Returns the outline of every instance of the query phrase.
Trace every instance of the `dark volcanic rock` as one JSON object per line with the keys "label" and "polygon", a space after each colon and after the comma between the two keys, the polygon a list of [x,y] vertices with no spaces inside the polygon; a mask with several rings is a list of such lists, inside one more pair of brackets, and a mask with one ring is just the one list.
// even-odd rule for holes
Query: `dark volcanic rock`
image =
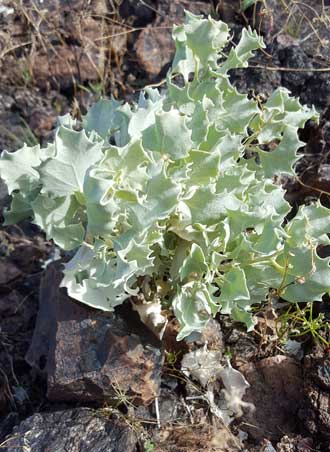
{"label": "dark volcanic rock", "polygon": [[70,299],[64,289],[58,289],[62,276],[58,268],[60,264],[50,264],[41,285],[40,308],[32,343],[26,358],[29,364],[47,373],[49,400],[68,401],[102,402],[117,398],[123,392],[135,402],[147,405],[158,395],[162,362],[162,355],[158,347],[136,334],[130,334],[128,324],[121,318],[114,314],[105,314],[87,307]]}
{"label": "dark volcanic rock", "polygon": [[[293,45],[279,50],[279,59],[282,66],[291,68],[299,70],[297,71],[284,71],[282,74],[282,84],[291,91],[294,96],[299,96],[305,84],[308,83],[308,78],[312,76],[313,72],[306,72],[306,69],[312,69],[313,66],[311,61],[301,47]],[[299,71],[302,69],[302,72]]]}
{"label": "dark volcanic rock", "polygon": [[[284,187],[287,191],[285,198],[293,206],[297,206],[311,201],[312,200],[320,199],[321,203],[330,208],[330,106],[325,109],[321,115],[319,124],[309,120],[300,134],[302,141],[306,142],[306,146],[302,157],[297,163],[295,169],[299,178],[288,178],[284,183]],[[316,91],[322,92],[322,88],[320,87]]]}
{"label": "dark volcanic rock", "polygon": [[19,422],[19,417],[17,413],[15,412],[11,412],[5,416],[4,415],[0,421],[0,441],[2,442],[6,436],[10,434],[16,424],[17,425]]}
{"label": "dark volcanic rock", "polygon": [[145,26],[150,23],[154,20],[156,16],[156,12],[158,5],[158,1],[152,0],[147,0],[142,3],[142,2],[134,0],[123,0],[120,4],[119,10],[120,16],[124,19],[132,21],[134,26],[141,27]]}
{"label": "dark volcanic rock", "polygon": [[20,452],[25,451],[42,452],[88,452],[92,451],[103,452],[134,452],[136,449],[136,438],[134,433],[130,428],[127,423],[105,413],[86,408],[72,409],[74,410],[59,411],[48,413],[37,413],[23,421],[19,426],[15,428],[12,434],[3,444],[3,452]]}
{"label": "dark volcanic rock", "polygon": [[304,406],[299,412],[299,416],[303,422],[308,431],[319,441],[321,440],[329,444],[330,438],[330,357],[323,357],[307,356],[304,361]]}
{"label": "dark volcanic rock", "polygon": [[21,276],[21,272],[15,264],[1,260],[0,261],[0,285],[4,285],[7,284],[15,279],[20,276]]}
{"label": "dark volcanic rock", "polygon": [[285,356],[279,355],[274,357],[266,358],[256,363],[248,363],[241,366],[239,370],[243,373],[250,385],[244,400],[254,404],[255,408],[254,412],[250,411],[244,414],[241,428],[246,431],[256,440],[267,438],[273,441],[279,440],[285,433],[291,433],[295,432],[297,419],[297,413],[301,405],[303,392],[302,370],[299,363],[295,359]]}
{"label": "dark volcanic rock", "polygon": [[330,80],[329,73],[325,72],[324,73],[314,73],[312,77],[308,81],[305,85],[302,91],[300,96],[303,103],[314,104],[319,111],[330,106]]}
{"label": "dark volcanic rock", "polygon": [[[8,201],[8,192],[7,187],[3,180],[1,178],[0,181],[0,209],[2,210],[6,205]],[[1,145],[0,143],[0,147],[1,149]]]}

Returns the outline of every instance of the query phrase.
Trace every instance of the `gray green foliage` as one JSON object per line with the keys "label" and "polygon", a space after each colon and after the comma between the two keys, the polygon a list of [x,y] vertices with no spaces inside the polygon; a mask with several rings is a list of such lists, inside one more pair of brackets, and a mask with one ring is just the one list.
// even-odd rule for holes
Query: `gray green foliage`
{"label": "gray green foliage", "polygon": [[[228,73],[229,69],[246,67],[253,51],[264,47],[262,39],[251,29],[244,29],[240,41],[225,57],[223,51],[231,36],[226,24],[187,13],[185,25],[174,27],[173,34],[177,49],[172,68],[168,75],[167,92],[161,96],[157,90],[146,89],[136,104],[130,105],[111,100],[102,100],[85,115],[82,132],[74,130],[74,121],[63,120],[56,133],[55,141],[45,149],[24,147],[14,153],[3,152],[0,162],[0,172],[12,195],[11,209],[5,213],[7,224],[30,216],[63,250],[77,249],[74,257],[65,267],[62,285],[67,287],[70,296],[93,307],[109,310],[140,291],[143,280],[148,277],[151,295],[158,298],[162,286],[162,301],[171,306],[181,326],[179,339],[203,328],[211,316],[221,311],[253,328],[251,305],[265,300],[271,287],[289,302],[319,300],[330,287],[329,260],[317,257],[316,248],[321,243],[329,243],[329,210],[319,204],[302,208],[289,224],[283,222],[291,208],[283,197],[283,189],[272,179],[275,174],[292,174],[301,143],[296,132],[309,118],[318,118],[314,110],[300,104],[286,89],[278,88],[264,104],[239,92],[230,84]],[[182,84],[175,83],[175,75],[182,75]],[[108,144],[111,137],[115,144]]]}

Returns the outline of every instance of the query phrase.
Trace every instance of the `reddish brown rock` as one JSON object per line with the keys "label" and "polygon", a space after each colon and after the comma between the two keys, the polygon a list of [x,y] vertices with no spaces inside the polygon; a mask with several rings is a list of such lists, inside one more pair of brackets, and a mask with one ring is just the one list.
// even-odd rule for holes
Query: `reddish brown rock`
{"label": "reddish brown rock", "polygon": [[175,51],[175,46],[171,36],[173,24],[178,24],[184,22],[184,13],[185,9],[195,14],[203,14],[207,15],[211,13],[211,4],[204,3],[200,1],[192,2],[188,0],[175,0],[161,5],[162,9],[153,24],[142,30],[135,44],[135,48],[139,63],[144,70],[151,76],[157,76],[167,64],[171,62]]}
{"label": "reddish brown rock", "polygon": [[88,55],[85,52],[81,47],[75,46],[55,46],[46,54],[42,51],[33,58],[32,65],[32,70],[33,76],[37,84],[43,87],[49,86],[56,87],[67,88],[72,85],[75,80],[82,84],[85,81],[99,81],[98,64],[98,56],[94,52]]}
{"label": "reddish brown rock", "polygon": [[135,46],[137,57],[142,68],[150,75],[155,76],[159,74],[164,66],[170,62],[174,54],[175,47],[171,37],[171,27],[162,29],[151,26],[147,26],[140,34]]}
{"label": "reddish brown rock", "polygon": [[64,289],[58,289],[61,276],[57,265],[52,264],[48,267],[41,286],[40,307],[32,343],[26,359],[33,366],[46,371],[48,384],[48,398],[52,400],[67,401],[101,402],[115,400],[125,393],[129,400],[146,405],[152,402],[159,392],[162,356],[158,347],[136,334],[131,334],[128,324],[121,318],[113,313],[107,315],[96,310],[90,309],[68,297]]}
{"label": "reddish brown rock", "polygon": [[247,363],[241,366],[239,370],[243,373],[250,385],[250,387],[247,391],[244,401],[253,403],[255,407],[255,411],[246,412],[243,417],[242,429],[248,432],[250,436],[259,441],[263,438],[267,438],[277,441],[285,434],[294,432],[297,424],[297,414],[302,402],[303,390],[302,371],[300,363],[292,358],[286,356],[278,355],[278,356],[267,358],[255,363]]}

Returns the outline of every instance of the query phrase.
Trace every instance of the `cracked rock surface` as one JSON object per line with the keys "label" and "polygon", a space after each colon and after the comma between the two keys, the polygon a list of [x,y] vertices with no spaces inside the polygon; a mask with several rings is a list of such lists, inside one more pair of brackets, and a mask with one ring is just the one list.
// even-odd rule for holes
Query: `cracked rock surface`
{"label": "cracked rock surface", "polygon": [[87,408],[79,408],[75,409],[45,413],[37,413],[23,421],[6,440],[3,450],[5,452],[20,452],[24,451],[43,452],[87,452],[91,451],[104,452],[132,452],[136,451],[136,439],[135,434],[126,423],[109,414]]}
{"label": "cracked rock surface", "polygon": [[158,394],[161,376],[162,354],[159,348],[144,337],[131,333],[128,324],[120,317],[113,314],[105,314],[76,302],[68,297],[64,289],[58,289],[62,276],[57,264],[50,264],[41,283],[40,300],[40,307],[32,343],[26,357],[30,365],[46,372],[48,385],[47,398],[54,401],[102,402],[118,399],[118,394],[124,392],[134,403],[146,405],[150,404]]}

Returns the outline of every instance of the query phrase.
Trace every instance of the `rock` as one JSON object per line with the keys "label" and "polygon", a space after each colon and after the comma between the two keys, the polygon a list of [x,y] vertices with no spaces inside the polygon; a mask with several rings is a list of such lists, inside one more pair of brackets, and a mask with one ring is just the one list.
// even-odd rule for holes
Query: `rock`
{"label": "rock", "polygon": [[276,452],[309,452],[316,449],[312,446],[314,446],[312,438],[304,437],[300,435],[296,435],[290,436],[285,435],[281,440],[276,446]]}
{"label": "rock", "polygon": [[[0,179],[0,210],[2,211],[3,208],[7,205],[9,197],[8,194],[7,186],[6,185],[2,179]],[[0,148],[1,150],[1,145]]]}
{"label": "rock", "polygon": [[171,61],[174,55],[175,50],[175,46],[171,36],[173,24],[177,24],[184,21],[184,13],[185,9],[195,14],[204,14],[206,15],[211,13],[211,4],[207,4],[200,1],[196,1],[192,2],[188,0],[174,0],[162,3],[160,12],[152,24],[141,31],[135,45],[136,54],[140,65],[150,76],[158,76],[162,71]]}
{"label": "rock", "polygon": [[235,367],[239,367],[243,363],[255,361],[258,355],[259,351],[258,345],[254,337],[240,326],[239,325],[238,329],[234,323],[234,326],[230,318],[225,319],[227,320],[221,319],[222,325],[226,324],[226,326],[231,325],[228,329],[229,332],[224,332],[225,336],[225,342],[226,346],[230,348],[231,353],[232,357],[232,362]]}
{"label": "rock", "polygon": [[44,138],[48,136],[56,124],[56,116],[44,109],[37,108],[33,110],[29,119],[29,125],[33,132],[36,136]]}
{"label": "rock", "polygon": [[320,73],[315,72],[305,85],[304,89],[301,93],[301,101],[310,105],[314,105],[320,111],[330,105],[330,85],[329,74],[320,72]]}
{"label": "rock", "polygon": [[[22,331],[26,330],[29,326],[31,319],[36,313],[32,306],[26,306],[29,304],[28,297],[24,300],[24,297],[18,292],[13,290],[8,293],[0,294],[0,313],[1,329],[2,333],[9,335],[13,335],[17,334],[20,330]],[[27,301],[28,302],[24,304],[24,301]]]}
{"label": "rock", "polygon": [[37,413],[23,421],[19,426],[15,427],[11,436],[6,439],[2,446],[3,452],[22,452],[23,450],[37,452],[63,452],[67,451],[74,452],[88,452],[92,451],[103,452],[134,452],[136,449],[136,439],[135,434],[125,421],[121,420],[115,416],[101,410],[97,411],[87,408],[78,408],[75,409],[45,413]]}
{"label": "rock", "polygon": [[[181,423],[190,422],[191,419],[188,420],[189,413],[188,412],[182,396],[182,387],[178,379],[169,371],[169,375],[165,372],[162,378],[161,388],[158,400],[159,417],[162,425],[172,423]],[[155,404],[151,404],[149,411],[149,418],[150,420],[150,412],[155,419],[157,415]],[[136,410],[136,415],[140,417],[138,412]]]}
{"label": "rock", "polygon": [[[47,259],[49,253],[52,247],[51,243],[44,240],[43,238],[36,236],[35,239],[30,240],[26,240],[22,239],[13,241],[13,249],[10,255],[12,262],[23,272],[29,273],[33,273],[39,271],[42,263]],[[31,226],[37,231],[38,227],[34,225]]]}
{"label": "rock", "polygon": [[300,184],[296,179],[288,179],[284,187],[287,191],[285,198],[290,204],[295,205],[293,204],[300,205],[306,203],[307,200],[313,200],[320,199],[323,205],[329,208],[330,206],[330,197],[328,193],[330,193],[330,164],[321,164],[318,170],[309,173],[303,174]]}
{"label": "rock", "polygon": [[47,373],[48,388],[47,395],[49,399],[59,401],[110,402],[111,399],[118,399],[123,393],[135,403],[147,405],[152,402],[159,392],[162,357],[161,350],[144,337],[131,333],[128,324],[116,314],[105,314],[74,301],[66,295],[65,289],[58,289],[62,276],[59,270],[59,264],[55,262],[48,266],[41,285],[40,298],[40,308],[32,343],[26,357],[29,364]]}
{"label": "rock", "polygon": [[330,358],[326,356],[319,357],[311,355],[306,357],[304,361],[304,399],[303,406],[299,412],[299,417],[302,421],[309,432],[314,436],[317,441],[322,441],[326,443],[330,443]]}
{"label": "rock", "polygon": [[134,0],[124,0],[120,2],[119,12],[121,17],[128,23],[133,22],[133,25],[137,27],[143,27],[150,23],[155,19],[156,15],[157,6],[158,0],[147,0],[142,3],[142,2]]}
{"label": "rock", "polygon": [[[300,46],[293,45],[293,46],[286,47],[280,50],[278,54],[281,66],[297,69],[298,71],[286,71],[282,73],[282,84],[290,90],[295,95],[299,95],[302,88],[308,82],[308,78],[312,76],[313,72],[306,72],[305,69],[312,69],[313,67],[311,60]],[[305,71],[302,72],[298,69],[303,69]]]}
{"label": "rock", "polygon": [[252,438],[259,441],[263,438],[267,438],[272,441],[278,441],[284,433],[290,433],[294,432],[296,425],[296,416],[302,401],[302,370],[299,362],[292,358],[287,356],[277,355],[278,356],[262,359],[260,362],[244,364],[238,369],[243,373],[250,385],[243,400],[255,405],[255,411],[245,413],[242,418],[243,422],[240,428],[249,433]]}
{"label": "rock", "polygon": [[0,260],[0,286],[5,285],[12,281],[20,276],[21,276],[21,272],[15,264],[9,262],[4,260]]}
{"label": "rock", "polygon": [[19,418],[18,413],[14,412],[10,412],[10,413],[2,417],[0,421],[0,442],[2,443],[5,437],[10,434],[16,424],[17,425],[19,422]]}
{"label": "rock", "polygon": [[[121,26],[119,18],[119,7],[106,0],[91,1],[83,0],[38,0],[39,6],[35,6],[35,0],[25,0],[25,14],[18,10],[18,21],[24,22],[28,18],[31,23],[38,23],[37,38],[35,47],[26,60],[25,66],[29,68],[30,76],[35,84],[44,90],[52,87],[62,92],[68,90],[73,86],[90,82],[98,83],[105,78],[108,67],[121,67],[122,63],[120,57],[126,52],[127,32],[127,26]],[[109,20],[107,16],[111,16],[113,20]]]}
{"label": "rock", "polygon": [[89,55],[79,46],[66,46],[60,45],[54,47],[54,51],[48,51],[47,54],[42,51],[36,54],[32,62],[32,68],[33,76],[37,84],[44,88],[49,85],[55,88],[68,89],[76,79],[80,84],[86,81],[99,81],[98,63],[104,64],[99,58],[99,53],[92,49]]}
{"label": "rock", "polygon": [[219,15],[220,20],[226,22],[231,28],[231,24],[237,22],[237,17],[240,11],[241,7],[240,0],[223,0],[218,2],[217,1],[217,5],[216,9]]}
{"label": "rock", "polygon": [[170,25],[168,29],[161,30],[156,26],[149,26],[142,30],[135,45],[136,54],[140,64],[145,71],[150,75],[155,76],[159,74],[164,66],[170,62],[174,54],[174,44],[171,38]]}
{"label": "rock", "polygon": [[[306,143],[303,156],[297,163],[295,169],[300,179],[290,178],[284,181],[284,187],[287,191],[285,197],[292,206],[300,205],[313,200],[319,199],[323,205],[330,207],[330,162],[329,158],[330,140],[330,107],[328,106],[321,114],[319,123],[310,120],[300,132],[300,139]],[[314,98],[320,94],[326,94],[321,85],[314,89]],[[311,87],[310,82],[307,86]],[[327,104],[330,105],[330,99]],[[326,102],[325,96],[323,99]]]}

